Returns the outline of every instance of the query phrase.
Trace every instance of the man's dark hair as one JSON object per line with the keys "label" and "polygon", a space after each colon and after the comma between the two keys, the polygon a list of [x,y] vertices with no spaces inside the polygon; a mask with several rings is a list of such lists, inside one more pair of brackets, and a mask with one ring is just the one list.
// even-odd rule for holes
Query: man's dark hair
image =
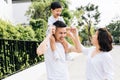
{"label": "man's dark hair", "polygon": [[100,51],[108,52],[108,51],[112,50],[112,36],[111,35],[106,28],[100,28],[96,31],[98,31],[98,42],[100,46]]}
{"label": "man's dark hair", "polygon": [[63,22],[58,20],[54,23],[52,24],[55,26],[57,27],[55,28],[61,28],[66,27],[66,24]]}
{"label": "man's dark hair", "polygon": [[50,8],[54,10],[54,9],[58,8],[62,8],[61,4],[58,2],[52,2]]}

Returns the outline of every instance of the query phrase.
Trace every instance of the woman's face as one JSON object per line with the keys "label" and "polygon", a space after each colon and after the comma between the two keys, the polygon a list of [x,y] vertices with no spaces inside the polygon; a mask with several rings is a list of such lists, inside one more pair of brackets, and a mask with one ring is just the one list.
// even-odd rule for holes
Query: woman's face
{"label": "woman's face", "polygon": [[97,45],[98,45],[98,32],[97,30],[93,36],[92,34],[92,38],[91,41],[94,46]]}

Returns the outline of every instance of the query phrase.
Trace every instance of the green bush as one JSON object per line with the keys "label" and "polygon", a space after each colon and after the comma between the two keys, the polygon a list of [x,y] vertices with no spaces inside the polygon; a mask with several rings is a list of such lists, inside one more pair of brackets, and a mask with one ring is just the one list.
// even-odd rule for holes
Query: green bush
{"label": "green bush", "polygon": [[21,25],[19,25],[15,26],[10,23],[11,22],[6,22],[2,20],[0,20],[0,38],[5,39],[9,39],[22,40],[36,40],[35,37],[35,32],[32,28],[31,26],[27,26],[25,27]]}
{"label": "green bush", "polygon": [[120,42],[119,38],[120,40],[120,20],[116,20],[118,21],[113,21],[108,25],[107,26],[108,30],[109,30],[113,37],[114,42],[115,44],[119,44]]}
{"label": "green bush", "polygon": [[18,39],[20,35],[19,34],[16,29],[17,28],[13,26],[10,22],[6,22],[2,20],[0,20],[0,38],[9,39]]}
{"label": "green bush", "polygon": [[46,32],[42,29],[38,29],[35,31],[36,35],[37,36],[35,36],[38,41],[43,41],[45,36],[46,36],[45,33]]}
{"label": "green bush", "polygon": [[18,25],[17,28],[16,28],[20,35],[19,40],[36,40],[35,37],[35,33],[33,29],[31,28],[33,27],[27,26],[29,27],[24,27],[20,25]]}
{"label": "green bush", "polygon": [[41,19],[31,19],[30,22],[30,24],[34,30],[41,29],[46,30],[47,24],[47,22],[45,20]]}
{"label": "green bush", "polygon": [[[10,74],[12,74],[19,70],[23,70],[28,67],[29,67],[34,64],[38,63],[39,61],[43,61],[44,59],[43,55],[39,57],[38,57],[36,53],[36,49],[38,45],[38,43],[39,45],[41,40],[42,41],[43,40],[45,36],[46,28],[47,23],[43,20],[40,20],[40,25],[38,21],[37,24],[39,24],[40,27],[35,29],[34,31],[33,27],[29,26],[23,27],[25,26],[20,25],[16,25],[16,26],[11,24],[11,23],[6,21],[0,20],[0,58],[2,61],[1,65],[0,66],[0,71],[1,69],[0,75],[0,79],[5,77]],[[39,42],[35,42],[37,41],[36,40],[38,41],[39,39]]]}
{"label": "green bush", "polygon": [[34,20],[36,19],[31,19],[30,22],[30,24],[34,30],[36,35],[35,34],[35,38],[39,41],[42,41],[44,38],[46,34],[47,26],[47,22],[45,20],[41,19],[38,19]]}

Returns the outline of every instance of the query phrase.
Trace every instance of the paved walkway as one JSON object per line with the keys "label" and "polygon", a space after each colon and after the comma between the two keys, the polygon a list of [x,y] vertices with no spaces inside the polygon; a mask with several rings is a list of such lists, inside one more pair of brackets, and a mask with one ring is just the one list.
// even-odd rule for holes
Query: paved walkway
{"label": "paved walkway", "polygon": [[[85,74],[86,62],[86,56],[81,54],[78,56],[72,61],[68,63],[69,71],[70,75],[70,79],[73,80],[86,80]],[[115,67],[114,68],[115,73],[114,80],[120,80],[120,45],[116,46],[114,46],[113,50],[111,52],[114,62]],[[39,78],[42,78],[39,80],[47,80],[46,77],[47,77],[45,73],[44,75],[43,75]]]}

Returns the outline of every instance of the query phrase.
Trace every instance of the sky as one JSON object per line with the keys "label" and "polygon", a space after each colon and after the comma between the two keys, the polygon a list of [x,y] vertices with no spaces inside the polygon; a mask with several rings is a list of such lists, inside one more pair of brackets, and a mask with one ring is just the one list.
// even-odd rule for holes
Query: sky
{"label": "sky", "polygon": [[120,0],[70,0],[70,5],[69,6],[70,10],[76,10],[74,9],[82,5],[83,6],[88,5],[86,4],[91,3],[99,6],[99,8],[98,9],[101,14],[100,17],[101,23],[100,21],[99,26],[103,26],[108,25],[111,21],[112,20],[116,18],[118,15],[120,18]]}

